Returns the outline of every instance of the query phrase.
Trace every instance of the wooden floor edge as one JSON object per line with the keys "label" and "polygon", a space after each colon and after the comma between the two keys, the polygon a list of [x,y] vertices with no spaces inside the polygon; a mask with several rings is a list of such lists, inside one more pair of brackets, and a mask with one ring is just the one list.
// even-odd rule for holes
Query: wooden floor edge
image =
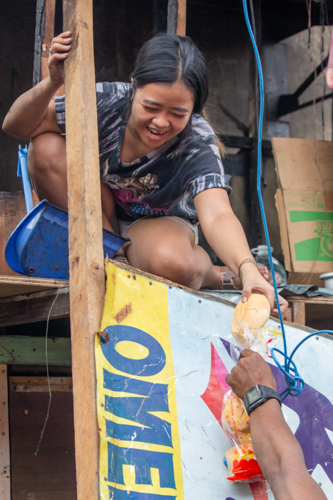
{"label": "wooden floor edge", "polygon": [[19,285],[38,286],[54,288],[60,288],[69,286],[69,280],[60,280],[45,278],[40,278],[24,276],[4,275],[0,275],[0,285],[3,284]]}
{"label": "wooden floor edge", "polygon": [[[104,263],[110,262],[119,268],[125,270],[134,274],[142,276],[156,281],[164,284],[170,287],[174,287],[200,297],[216,302],[222,303],[229,306],[236,307],[236,304],[225,299],[220,298],[204,292],[192,289],[182,285],[175,283],[171,281],[140,270],[122,262],[107,258],[106,258]],[[295,327],[308,333],[312,333],[317,331],[309,327],[303,325],[299,325],[295,323],[284,321],[284,324],[290,326]],[[280,323],[279,318],[271,315],[270,319],[277,323]],[[331,339],[333,337],[328,335],[324,334],[321,336],[325,336]]]}
{"label": "wooden floor edge", "polygon": [[227,305],[236,306],[234,303],[202,291],[195,290],[182,285],[176,283],[164,278],[146,272],[141,270],[119,261],[108,258],[106,258],[105,261],[110,262],[121,269],[128,271],[135,275],[139,275],[166,285],[170,287],[174,287],[192,294],[217,302],[223,303]]}

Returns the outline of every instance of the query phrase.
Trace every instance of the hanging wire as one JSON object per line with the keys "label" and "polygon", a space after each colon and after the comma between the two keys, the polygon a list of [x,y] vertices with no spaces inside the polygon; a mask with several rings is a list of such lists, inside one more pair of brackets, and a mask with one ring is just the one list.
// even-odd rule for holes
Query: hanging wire
{"label": "hanging wire", "polygon": [[43,427],[37,447],[36,451],[35,452],[35,456],[37,456],[47,423],[49,416],[52,397],[49,372],[48,353],[48,338],[49,322],[51,313],[55,303],[58,297],[59,293],[57,293],[52,303],[48,314],[46,327],[45,342],[45,347],[46,369],[48,386],[48,390],[49,396],[47,412]]}
{"label": "hanging wire", "polygon": [[[281,392],[280,396],[282,401],[289,395],[294,396],[298,396],[304,388],[305,382],[299,374],[293,358],[296,352],[305,341],[315,335],[326,333],[333,335],[333,331],[325,330],[313,333],[304,338],[294,349],[288,358],[286,336],[284,326],[279,300],[275,276],[275,272],[272,272],[272,277],[276,303],[281,327],[283,343],[283,351],[276,348],[271,349],[271,355],[276,364],[285,376],[287,387]],[[247,4],[247,0],[242,0],[245,19],[255,54],[258,69],[259,79],[259,89],[260,93],[259,106],[258,143],[257,172],[257,190],[260,209],[262,217],[267,247],[270,266],[273,271],[273,265],[270,241],[267,224],[261,189],[262,151],[262,137],[264,105],[264,86],[262,66],[260,57],[249,19]],[[282,355],[283,359],[282,364],[277,360],[277,354]],[[311,7],[311,0],[309,0],[310,5]]]}

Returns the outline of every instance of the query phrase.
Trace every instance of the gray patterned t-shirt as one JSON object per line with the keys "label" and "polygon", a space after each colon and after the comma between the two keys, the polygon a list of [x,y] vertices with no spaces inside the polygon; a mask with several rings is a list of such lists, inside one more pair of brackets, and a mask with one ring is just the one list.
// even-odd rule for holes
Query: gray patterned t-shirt
{"label": "gray patterned t-shirt", "polygon": [[[170,215],[184,217],[193,222],[198,220],[194,205],[193,198],[202,191],[212,188],[225,188],[230,194],[229,175],[225,175],[221,159],[212,129],[200,115],[192,114],[192,127],[193,133],[190,137],[181,140],[177,136],[147,155],[125,165],[120,159],[120,150],[129,112],[130,92],[131,86],[127,83],[109,83],[105,82],[96,84],[101,180],[111,188],[116,202],[116,210],[119,220],[130,221],[146,216],[159,216]],[[56,114],[59,127],[65,131],[65,97],[56,97]]]}

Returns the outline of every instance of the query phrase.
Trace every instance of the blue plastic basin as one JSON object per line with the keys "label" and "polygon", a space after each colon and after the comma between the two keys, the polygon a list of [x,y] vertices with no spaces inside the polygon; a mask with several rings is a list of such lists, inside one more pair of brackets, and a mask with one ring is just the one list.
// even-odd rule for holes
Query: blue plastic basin
{"label": "blue plastic basin", "polygon": [[[33,277],[37,277],[57,279],[69,279],[68,244],[68,213],[50,204],[44,199],[30,212],[26,216],[15,229],[8,240],[5,251],[5,257],[8,264],[13,270],[21,274]],[[130,240],[104,229],[103,232],[103,240],[104,256],[112,258],[125,242]]]}

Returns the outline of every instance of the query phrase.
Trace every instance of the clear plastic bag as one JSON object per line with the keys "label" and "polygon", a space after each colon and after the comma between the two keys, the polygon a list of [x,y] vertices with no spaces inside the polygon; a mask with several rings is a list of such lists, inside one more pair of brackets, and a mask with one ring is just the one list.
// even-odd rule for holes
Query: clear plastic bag
{"label": "clear plastic bag", "polygon": [[[265,480],[262,472],[254,454],[252,446],[250,430],[250,418],[246,411],[243,401],[230,389],[224,396],[222,407],[222,427],[232,446],[225,454],[225,463],[229,472],[228,480],[234,482],[245,482],[249,483]],[[276,345],[281,337],[281,333],[269,327],[258,328],[251,328],[245,324],[234,313],[231,328],[232,335],[238,345],[231,344],[231,357],[236,364],[239,359],[239,355],[242,349],[247,348],[252,350],[260,354],[265,360],[269,355],[270,349]]]}
{"label": "clear plastic bag", "polygon": [[270,327],[264,327],[260,329],[251,328],[244,324],[239,318],[233,317],[232,322],[232,336],[241,350],[244,349],[250,349],[261,354],[264,359],[268,358],[270,349],[276,346],[282,336],[282,333]]}
{"label": "clear plastic bag", "polygon": [[222,408],[222,425],[223,429],[233,446],[225,453],[225,463],[228,469],[229,475],[227,479],[233,482],[256,482],[261,480],[265,480],[259,465],[255,457],[252,445],[250,431],[250,419],[246,411],[243,401],[239,399],[231,389],[224,396]]}

